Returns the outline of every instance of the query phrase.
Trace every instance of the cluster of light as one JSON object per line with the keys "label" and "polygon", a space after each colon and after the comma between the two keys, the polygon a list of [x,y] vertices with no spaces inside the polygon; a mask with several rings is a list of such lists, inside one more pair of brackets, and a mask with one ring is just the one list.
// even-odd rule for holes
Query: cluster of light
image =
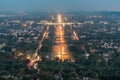
{"label": "cluster of light", "polygon": [[60,54],[64,54],[65,51],[63,45],[62,47],[62,52],[61,50],[62,53]]}
{"label": "cluster of light", "polygon": [[29,60],[31,57],[30,53],[29,55],[28,53],[25,58]]}
{"label": "cluster of light", "polygon": [[[63,34],[65,34],[64,30],[64,26],[61,24],[64,24],[64,22],[62,22],[62,16],[59,14],[58,13],[57,20],[57,25],[55,25],[55,37],[56,35],[55,39],[56,45],[53,46],[53,60],[56,56],[57,57],[62,60],[64,61],[64,60],[68,59],[72,59],[67,48],[67,45],[65,43],[65,35]],[[65,22],[65,24],[66,24],[66,23]]]}
{"label": "cluster of light", "polygon": [[58,58],[61,59],[61,54],[58,54]]}
{"label": "cluster of light", "polygon": [[30,60],[28,64],[27,65],[29,68],[34,67],[32,68],[37,69],[37,64],[38,66],[37,62],[40,61],[41,61],[41,59],[39,55],[37,54],[39,49],[41,49],[43,40],[48,37],[48,33],[49,27],[48,25],[45,31],[42,36],[42,38],[39,43],[39,45],[35,52],[33,56],[29,58],[31,59],[28,60]]}
{"label": "cluster of light", "polygon": [[61,14],[58,14],[58,23],[61,23],[62,21]]}
{"label": "cluster of light", "polygon": [[37,62],[42,60],[41,59],[39,55],[38,54],[38,50],[41,49],[43,40],[46,38],[47,38],[48,34],[49,26],[47,26],[47,27],[44,33],[43,32],[42,38],[39,42],[39,45],[35,52],[32,56],[28,54],[27,53],[26,59],[30,60],[29,61],[29,63],[27,65],[29,69],[33,67],[35,69],[40,70],[37,68],[38,64]]}
{"label": "cluster of light", "polygon": [[60,30],[60,36],[61,42],[64,42],[64,38],[63,40],[64,36],[64,33],[61,26],[59,26]]}
{"label": "cluster of light", "polygon": [[73,32],[72,38],[75,40],[79,40],[77,33],[74,31]]}
{"label": "cluster of light", "polygon": [[31,52],[27,51],[23,54],[21,51],[15,51],[14,55],[16,60],[17,58],[21,59],[25,59],[29,60],[29,63],[27,65],[29,69],[33,67],[35,69],[37,69],[37,64],[38,66],[37,62],[40,61],[41,61],[41,59],[39,55],[37,53],[31,54]]}
{"label": "cluster of light", "polygon": [[[45,21],[41,21],[38,23],[37,24],[52,25],[56,26],[60,25],[64,26],[67,25],[71,25],[76,24],[80,25],[81,23],[68,22],[64,22],[61,20],[65,19],[63,20],[68,21],[67,17],[66,17],[62,19],[62,15],[60,14],[58,14],[57,17],[57,22]],[[52,20],[54,20],[54,17],[51,17]]]}
{"label": "cluster of light", "polygon": [[42,36],[42,38],[39,42],[39,46],[38,47],[33,55],[34,56],[29,57],[31,56],[28,56],[27,59],[29,59],[29,63],[27,65],[29,69],[32,67],[35,69],[39,69],[37,68],[38,64],[37,62],[42,60],[41,59],[39,55],[38,54],[38,50],[41,49],[43,40],[48,37],[48,33],[49,27],[48,25],[45,31]]}
{"label": "cluster of light", "polygon": [[40,56],[36,53],[29,59],[29,63],[27,65],[30,70],[33,66],[34,69],[37,69],[38,63],[36,62],[40,61],[41,61],[41,60]]}

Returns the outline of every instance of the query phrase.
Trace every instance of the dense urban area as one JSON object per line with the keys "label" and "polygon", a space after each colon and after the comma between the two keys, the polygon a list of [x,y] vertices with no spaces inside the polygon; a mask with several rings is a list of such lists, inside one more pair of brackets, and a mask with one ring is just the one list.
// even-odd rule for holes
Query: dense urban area
{"label": "dense urban area", "polygon": [[[61,26],[65,26],[63,27],[53,27],[57,24],[62,24],[60,20],[59,19],[59,23],[55,23],[57,14],[51,13],[26,13],[22,12],[16,13],[0,13],[0,80],[120,80],[120,12],[107,12],[103,11],[105,12],[76,12],[62,13],[63,19],[65,23]],[[62,50],[59,56],[53,56],[58,51]],[[32,63],[33,57],[34,56],[37,58]],[[60,35],[63,42],[58,40]],[[57,33],[57,31],[59,31],[63,33]],[[66,52],[66,55],[63,53]],[[64,30],[64,34],[62,31]],[[59,47],[57,46],[61,46],[61,48]],[[65,48],[65,50],[62,49]],[[67,55],[70,54],[70,56]]]}

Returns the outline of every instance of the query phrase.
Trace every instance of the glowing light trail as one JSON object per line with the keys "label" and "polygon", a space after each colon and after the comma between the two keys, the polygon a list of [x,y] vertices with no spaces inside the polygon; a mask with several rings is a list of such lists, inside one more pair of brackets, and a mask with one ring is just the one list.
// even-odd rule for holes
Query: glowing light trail
{"label": "glowing light trail", "polygon": [[73,32],[73,39],[75,40],[79,40],[77,33],[74,31]]}
{"label": "glowing light trail", "polygon": [[42,38],[39,43],[39,45],[35,52],[36,53],[38,53],[38,49],[39,51],[41,49],[43,40],[48,37],[48,33],[49,27],[48,25],[44,33],[43,34]]}
{"label": "glowing light trail", "polygon": [[41,61],[41,59],[39,55],[38,54],[38,50],[41,49],[43,40],[48,36],[48,33],[49,27],[48,25],[45,31],[42,36],[42,38],[39,42],[39,46],[38,47],[33,55],[34,56],[29,57],[29,63],[27,65],[30,70],[33,66],[33,68],[38,70],[38,71],[40,70],[36,67],[38,67],[38,63],[36,62]]}
{"label": "glowing light trail", "polygon": [[34,69],[37,69],[37,64],[38,66],[37,61],[41,61],[40,56],[39,56],[35,53],[31,59],[30,57],[30,61],[27,65],[29,68],[30,70],[32,66]]}
{"label": "glowing light trail", "polygon": [[55,28],[55,37],[56,35],[55,40],[56,45],[53,46],[53,53],[52,57],[53,59],[57,57],[63,61],[67,59],[72,59],[71,54],[70,56],[69,52],[67,48],[67,45],[64,43],[66,43],[65,40],[64,36],[65,37],[64,33],[65,34],[63,25],[59,24],[62,23],[62,18],[60,14],[58,14],[57,21],[59,25],[56,25]]}

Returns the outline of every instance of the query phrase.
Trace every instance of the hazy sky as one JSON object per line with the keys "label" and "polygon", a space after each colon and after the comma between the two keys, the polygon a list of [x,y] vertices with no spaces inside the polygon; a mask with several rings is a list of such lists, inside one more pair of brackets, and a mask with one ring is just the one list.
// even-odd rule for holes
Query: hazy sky
{"label": "hazy sky", "polygon": [[120,11],[120,0],[0,0],[0,11],[25,11],[23,10],[28,11],[92,11],[109,10]]}

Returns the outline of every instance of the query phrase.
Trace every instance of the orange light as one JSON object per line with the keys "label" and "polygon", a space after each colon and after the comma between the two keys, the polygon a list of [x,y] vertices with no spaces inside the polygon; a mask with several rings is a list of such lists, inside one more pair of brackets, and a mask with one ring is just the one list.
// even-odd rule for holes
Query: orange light
{"label": "orange light", "polygon": [[34,55],[30,58],[28,59],[30,60],[28,64],[27,65],[29,68],[34,67],[32,68],[37,69],[37,62],[40,61],[41,61],[41,60],[40,56],[36,53],[34,53]]}
{"label": "orange light", "polygon": [[57,57],[63,61],[67,59],[72,59],[72,57],[69,53],[69,51],[67,47],[67,44],[65,44],[65,36],[64,25],[63,27],[64,22],[62,22],[62,16],[59,14],[58,13],[57,20],[57,25],[55,25],[55,43],[56,43],[53,47],[53,52],[52,59],[55,59]]}

